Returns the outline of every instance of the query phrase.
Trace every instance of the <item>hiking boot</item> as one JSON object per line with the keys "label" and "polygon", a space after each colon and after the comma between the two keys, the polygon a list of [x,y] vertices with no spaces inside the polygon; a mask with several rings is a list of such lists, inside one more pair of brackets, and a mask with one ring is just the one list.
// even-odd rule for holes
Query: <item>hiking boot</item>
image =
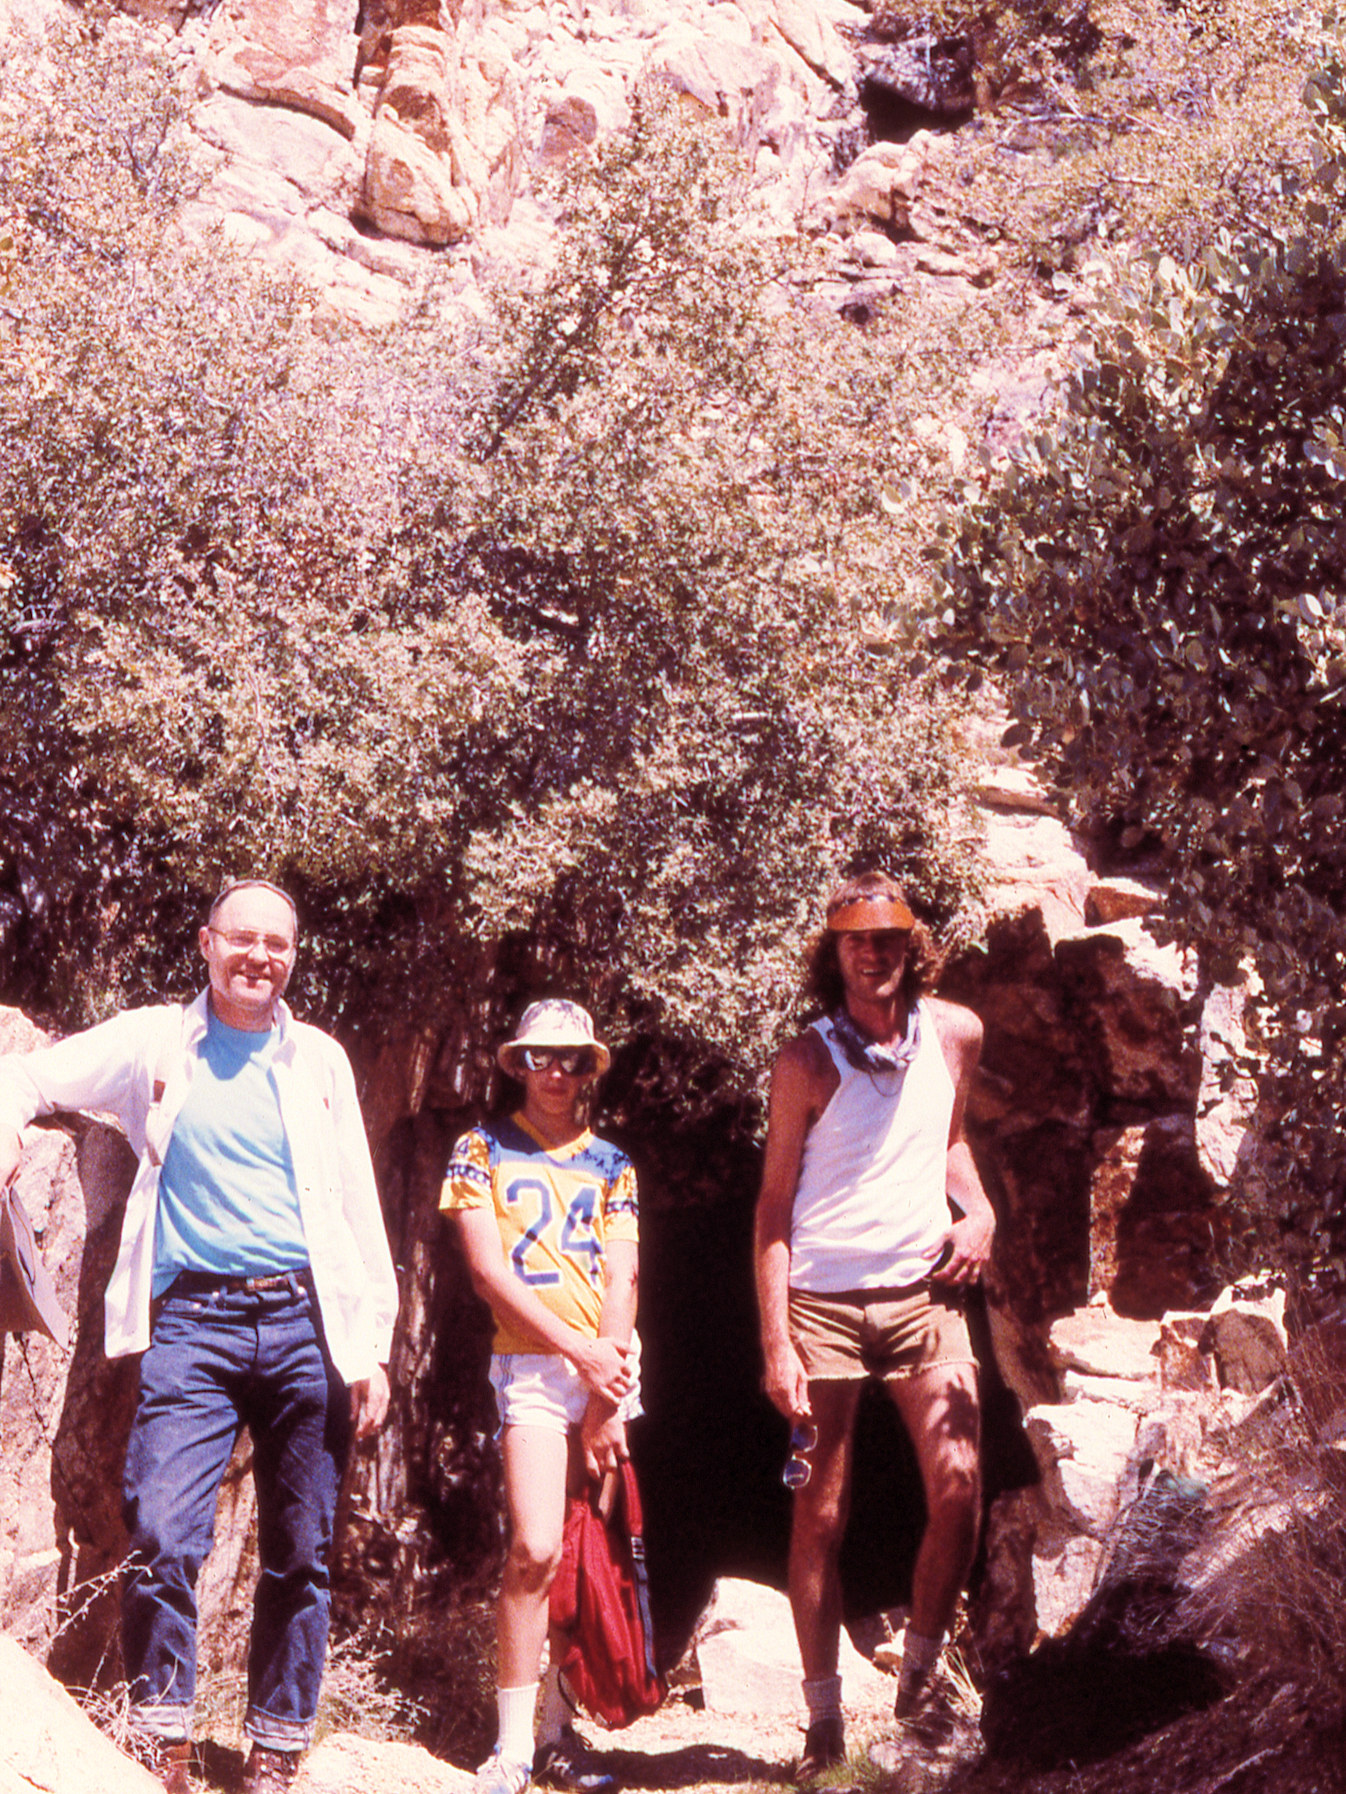
{"label": "hiking boot", "polygon": [[300,1753],[267,1747],[253,1742],[241,1785],[242,1794],[285,1794],[298,1774]]}
{"label": "hiking boot", "polygon": [[533,1763],[533,1778],[537,1783],[573,1794],[614,1794],[618,1786],[616,1777],[596,1765],[587,1749],[574,1731],[567,1727],[558,1738],[538,1746]]}
{"label": "hiking boot", "polygon": [[838,1714],[813,1721],[806,1730],[803,1753],[795,1770],[793,1778],[797,1786],[804,1786],[814,1781],[827,1771],[843,1761],[845,1756],[844,1719]]}
{"label": "hiking boot", "polygon": [[190,1772],[192,1749],[190,1741],[165,1739],[141,1734],[136,1738],[144,1750],[143,1759],[150,1772],[159,1778],[166,1794],[191,1794]]}
{"label": "hiking boot", "polygon": [[[904,1739],[930,1749],[938,1749],[948,1742],[957,1724],[957,1717],[950,1690],[939,1676],[934,1675],[911,1686],[900,1687],[894,1710],[900,1740]],[[875,1760],[875,1753],[871,1752],[871,1760]],[[894,1747],[900,1752],[900,1743]]]}
{"label": "hiking boot", "polygon": [[472,1794],[521,1794],[528,1785],[531,1777],[530,1766],[524,1762],[519,1762],[503,1757],[497,1749],[477,1771],[474,1781]]}

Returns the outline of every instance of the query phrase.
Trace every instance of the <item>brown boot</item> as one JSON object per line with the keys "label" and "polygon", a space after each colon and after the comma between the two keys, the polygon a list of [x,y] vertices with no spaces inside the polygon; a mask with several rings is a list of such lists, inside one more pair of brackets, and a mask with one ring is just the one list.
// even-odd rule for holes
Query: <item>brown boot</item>
{"label": "brown boot", "polygon": [[241,1785],[242,1794],[286,1794],[298,1773],[300,1753],[274,1749],[253,1742]]}
{"label": "brown boot", "polygon": [[144,1739],[147,1766],[161,1781],[166,1794],[191,1794],[190,1772],[192,1749],[190,1742],[155,1738]]}

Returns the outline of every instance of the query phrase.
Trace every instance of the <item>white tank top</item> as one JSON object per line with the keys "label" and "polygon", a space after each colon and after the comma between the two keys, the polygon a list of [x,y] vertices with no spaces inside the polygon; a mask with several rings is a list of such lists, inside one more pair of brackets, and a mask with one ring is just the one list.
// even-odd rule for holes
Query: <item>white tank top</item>
{"label": "white tank top", "polygon": [[840,1085],[806,1136],[792,1216],[789,1283],[792,1288],[820,1294],[911,1285],[923,1279],[934,1265],[952,1217],[946,1193],[947,1155],[955,1089],[928,1004],[919,1002],[914,1019],[918,1034],[915,1053],[905,1073],[855,1068],[837,1043],[830,1019],[813,1023],[839,1074]]}

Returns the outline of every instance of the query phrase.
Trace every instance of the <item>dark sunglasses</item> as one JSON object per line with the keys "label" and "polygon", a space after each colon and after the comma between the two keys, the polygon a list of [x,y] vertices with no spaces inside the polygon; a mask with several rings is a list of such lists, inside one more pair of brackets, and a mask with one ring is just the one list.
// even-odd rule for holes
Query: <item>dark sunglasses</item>
{"label": "dark sunglasses", "polygon": [[589,1050],[581,1048],[522,1047],[519,1051],[520,1060],[526,1069],[536,1072],[544,1071],[555,1065],[567,1076],[579,1075],[592,1069],[593,1057]]}
{"label": "dark sunglasses", "polygon": [[818,1444],[818,1432],[815,1424],[807,1420],[800,1420],[793,1425],[790,1438],[790,1456],[782,1471],[782,1482],[789,1489],[794,1490],[806,1486],[810,1480],[812,1467],[807,1456]]}

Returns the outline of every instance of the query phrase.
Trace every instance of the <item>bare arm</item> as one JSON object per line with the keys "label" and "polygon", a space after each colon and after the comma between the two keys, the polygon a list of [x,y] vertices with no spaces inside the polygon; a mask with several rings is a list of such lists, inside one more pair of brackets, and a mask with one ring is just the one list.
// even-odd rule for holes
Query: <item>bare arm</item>
{"label": "bare arm", "polygon": [[[638,1247],[635,1241],[613,1241],[605,1247],[606,1281],[599,1325],[600,1338],[611,1339],[624,1348],[630,1345],[636,1315],[638,1284]],[[628,1456],[625,1424],[619,1416],[619,1403],[602,1394],[592,1392],[581,1428],[581,1443],[589,1476],[597,1480]]]}
{"label": "bare arm", "polygon": [[591,1391],[616,1402],[626,1393],[630,1383],[625,1342],[611,1338],[588,1338],[554,1314],[529,1287],[516,1277],[506,1258],[494,1212],[486,1207],[454,1212],[474,1289],[486,1300],[498,1320],[529,1334],[538,1341],[538,1351],[558,1353],[569,1361]]}
{"label": "bare arm", "polygon": [[755,1223],[755,1265],[766,1395],[781,1412],[791,1418],[810,1413],[807,1379],[802,1363],[790,1339],[788,1323],[788,1289],[791,1218],[807,1132],[831,1093],[825,1086],[826,1070],[820,1065],[814,1035],[804,1035],[788,1043],[776,1061],[771,1080],[767,1142]]}
{"label": "bare arm", "polygon": [[968,1093],[980,1058],[983,1036],[982,1023],[972,1012],[960,1006],[941,1002],[934,1006],[942,1046],[954,1080],[955,1095],[950,1127],[945,1191],[957,1217],[946,1234],[946,1256],[931,1275],[933,1281],[955,1286],[976,1283],[990,1257],[995,1227],[995,1215],[982,1186],[965,1134],[965,1116]]}

